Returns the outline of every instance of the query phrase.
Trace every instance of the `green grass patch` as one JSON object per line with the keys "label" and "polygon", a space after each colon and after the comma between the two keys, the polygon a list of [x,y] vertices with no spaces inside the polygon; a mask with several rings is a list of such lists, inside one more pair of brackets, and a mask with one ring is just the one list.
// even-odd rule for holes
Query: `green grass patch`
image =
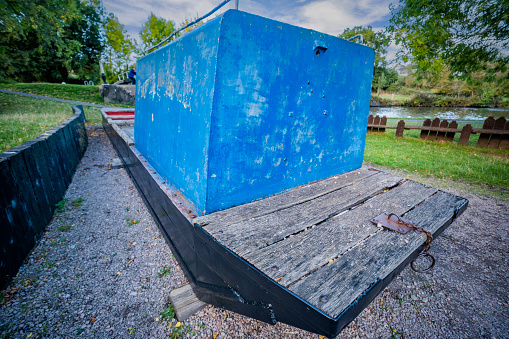
{"label": "green grass patch", "polygon": [[26,97],[12,94],[0,93],[0,151],[3,152],[10,148],[30,140],[36,137],[73,115],[72,104],[68,104]]}
{"label": "green grass patch", "polygon": [[167,275],[168,276],[172,275],[171,274],[171,266],[164,266],[162,270],[158,273],[158,278],[162,278]]}
{"label": "green grass patch", "polygon": [[13,83],[11,84],[0,84],[1,88],[20,92],[51,97],[85,102],[99,104],[104,104],[104,100],[99,95],[99,86],[92,86],[46,83]]}
{"label": "green grass patch", "polygon": [[66,232],[70,230],[71,229],[71,225],[62,225],[57,227],[58,231],[62,232]]}
{"label": "green grass patch", "polygon": [[81,207],[85,199],[80,197],[77,199],[72,201],[72,205],[77,208]]}
{"label": "green grass patch", "polygon": [[[387,100],[402,101],[408,101],[414,96],[411,94],[405,94],[393,93],[395,94],[389,93],[382,93],[378,96],[380,97]],[[372,93],[373,96],[376,96],[376,93]]]}
{"label": "green grass patch", "polygon": [[59,202],[56,204],[55,205],[58,211],[58,212],[62,212],[64,211],[66,207],[66,203],[68,202],[68,199],[65,198],[63,199]]}
{"label": "green grass patch", "polygon": [[[72,104],[40,99],[5,93],[0,93],[0,153],[34,138],[72,116]],[[100,124],[102,120],[101,114],[99,108],[84,107],[87,125],[94,124]]]}
{"label": "green grass patch", "polygon": [[104,99],[99,96],[99,86],[72,85],[68,84],[42,83],[14,83],[10,84],[6,83],[7,84],[0,84],[0,88],[14,91],[57,98],[71,100],[104,105],[122,107],[135,107],[132,105],[124,105],[120,104],[104,103]]}
{"label": "green grass patch", "polygon": [[167,305],[160,314],[163,321],[166,320],[170,320],[174,318],[175,316],[175,314],[174,309],[172,304]]}
{"label": "green grass patch", "polygon": [[509,186],[509,150],[498,150],[459,145],[454,143],[423,141],[413,137],[396,138],[389,134],[377,134],[371,133],[367,136],[364,161],[390,168],[419,173],[421,175],[504,187]]}

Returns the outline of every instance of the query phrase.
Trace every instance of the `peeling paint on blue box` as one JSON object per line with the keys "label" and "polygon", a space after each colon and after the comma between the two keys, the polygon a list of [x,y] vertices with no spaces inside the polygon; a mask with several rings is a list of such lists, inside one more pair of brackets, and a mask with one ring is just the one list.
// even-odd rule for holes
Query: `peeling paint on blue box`
{"label": "peeling paint on blue box", "polygon": [[287,189],[358,168],[362,165],[365,142],[374,56],[372,49],[325,34],[293,26],[235,10],[231,10],[138,61],[135,126],[136,146],[160,174],[183,192],[203,214],[256,200]]}

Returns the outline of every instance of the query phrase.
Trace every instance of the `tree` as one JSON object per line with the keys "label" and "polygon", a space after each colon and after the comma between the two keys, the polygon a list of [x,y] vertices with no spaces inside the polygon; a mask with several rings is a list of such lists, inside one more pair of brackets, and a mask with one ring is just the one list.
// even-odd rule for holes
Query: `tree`
{"label": "tree", "polygon": [[352,29],[347,28],[342,33],[337,36],[341,38],[348,39],[358,34],[363,34],[363,43],[368,46],[374,49],[375,53],[374,72],[375,74],[378,68],[386,68],[387,66],[386,53],[387,55],[387,48],[389,47],[391,40],[390,36],[383,32],[374,32],[371,26],[364,27],[360,26],[357,26]]}
{"label": "tree", "polygon": [[377,91],[377,95],[379,95],[381,90],[386,90],[392,85],[398,83],[398,73],[394,70],[383,67],[379,67],[376,71],[373,76],[372,89]]}
{"label": "tree", "polygon": [[379,95],[381,89],[386,89],[398,80],[397,72],[387,68],[388,64],[386,59],[387,49],[389,46],[391,41],[391,37],[383,31],[375,32],[371,26],[364,27],[360,26],[357,26],[352,29],[346,28],[338,37],[346,39],[352,38],[356,35],[361,34],[363,35],[363,44],[373,48],[375,53],[374,68],[372,87]]}
{"label": "tree", "polygon": [[82,1],[79,5],[80,15],[71,22],[65,33],[67,38],[79,42],[81,46],[80,51],[74,55],[69,62],[70,69],[81,79],[93,80],[95,83],[99,83],[100,77],[99,63],[101,55],[105,48],[103,38],[101,33],[102,27],[102,8],[99,0]]}
{"label": "tree", "polygon": [[[0,77],[4,79],[8,78],[20,81],[44,81],[55,82],[66,81],[73,67],[90,68],[98,60],[92,56],[100,52],[102,45],[100,38],[98,22],[99,1],[93,0],[0,0],[0,7],[0,71]],[[87,45],[92,42],[96,45],[87,51]],[[85,29],[84,21],[90,21]]]}
{"label": "tree", "polygon": [[142,43],[139,53],[141,56],[147,54],[147,49],[161,42],[162,41],[175,31],[175,23],[170,20],[165,20],[164,18],[160,18],[156,17],[152,12],[147,20],[143,25],[139,35],[141,39]]}
{"label": "tree", "polygon": [[107,80],[109,82],[116,82],[116,75],[128,70],[132,54],[136,49],[136,44],[134,40],[130,38],[123,24],[121,24],[116,16],[112,12],[106,18],[104,26],[106,42],[106,54],[103,58],[106,60],[105,64]]}
{"label": "tree", "polygon": [[66,69],[61,60],[69,57],[79,49],[79,43],[65,40],[63,34],[70,21],[79,15],[74,1],[56,0],[19,0],[15,1],[3,0],[0,4],[0,23],[1,27],[0,42],[0,65],[2,73],[2,78],[13,78],[26,81],[41,80],[59,80],[65,77]]}
{"label": "tree", "polygon": [[453,75],[469,78],[473,72],[485,71],[485,80],[492,80],[495,72],[506,72],[509,61],[509,57],[501,52],[509,47],[509,0],[400,0],[399,5],[390,5],[392,17],[387,31],[395,34],[397,44],[401,44],[403,49],[400,55],[403,61],[413,60],[417,67],[418,75],[422,76],[428,73],[440,73],[447,67]]}

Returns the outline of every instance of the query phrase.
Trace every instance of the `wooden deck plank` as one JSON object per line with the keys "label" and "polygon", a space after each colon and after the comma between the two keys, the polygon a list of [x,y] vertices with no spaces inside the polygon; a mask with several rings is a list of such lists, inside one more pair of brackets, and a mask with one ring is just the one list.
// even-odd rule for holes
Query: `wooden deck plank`
{"label": "wooden deck plank", "polygon": [[206,230],[224,245],[239,255],[244,256],[253,251],[270,245],[291,235],[304,230],[360,203],[398,184],[403,179],[383,172],[378,173],[353,184],[306,202],[265,215],[225,227],[220,225],[206,228]]}
{"label": "wooden deck plank", "polygon": [[134,141],[134,126],[126,126],[121,128],[124,133],[130,138]]}
{"label": "wooden deck plank", "polygon": [[367,202],[348,212],[335,217],[313,228],[270,246],[253,252],[245,256],[248,261],[270,277],[287,287],[299,279],[313,271],[327,264],[367,237],[377,232],[378,228],[370,222],[371,219],[387,211],[400,215],[406,212],[436,192],[438,190],[410,181],[405,181],[400,185],[383,194],[377,196]]}
{"label": "wooden deck plank", "polygon": [[[407,257],[426,241],[426,236],[421,233],[410,232],[404,235],[385,229],[379,231],[334,261],[291,286],[290,290],[302,297],[331,316],[335,318],[357,299],[379,279],[383,279],[393,272]],[[457,209],[464,204],[467,200],[444,192],[440,191],[406,214],[405,217],[420,226],[433,233],[452,220]],[[319,300],[324,295],[328,301],[324,303]],[[430,251],[433,252],[433,245]]]}
{"label": "wooden deck plank", "polygon": [[190,284],[187,284],[179,288],[175,289],[170,292],[170,301],[173,306],[176,316],[179,321],[183,321],[200,311],[207,306],[207,304],[199,300],[196,296]]}
{"label": "wooden deck plank", "polygon": [[292,189],[267,198],[238,206],[199,217],[193,220],[193,224],[198,225],[206,229],[215,225],[221,225],[225,227],[231,224],[240,222],[245,220],[274,212],[274,211],[296,205],[342,188],[353,183],[378,173],[377,171],[371,171],[365,168],[362,168],[357,170],[325,179],[320,181]]}

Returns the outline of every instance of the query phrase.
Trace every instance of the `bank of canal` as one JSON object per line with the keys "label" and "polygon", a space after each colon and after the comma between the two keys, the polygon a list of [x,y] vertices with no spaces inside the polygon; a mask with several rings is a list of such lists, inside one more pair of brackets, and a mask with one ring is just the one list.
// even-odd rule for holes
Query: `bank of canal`
{"label": "bank of canal", "polygon": [[469,120],[484,121],[487,117],[492,116],[495,118],[502,117],[509,117],[509,109],[495,108],[474,108],[452,107],[409,107],[392,106],[388,107],[370,107],[369,113],[374,115],[385,116],[389,118],[412,119],[432,119],[436,118],[452,120]]}

